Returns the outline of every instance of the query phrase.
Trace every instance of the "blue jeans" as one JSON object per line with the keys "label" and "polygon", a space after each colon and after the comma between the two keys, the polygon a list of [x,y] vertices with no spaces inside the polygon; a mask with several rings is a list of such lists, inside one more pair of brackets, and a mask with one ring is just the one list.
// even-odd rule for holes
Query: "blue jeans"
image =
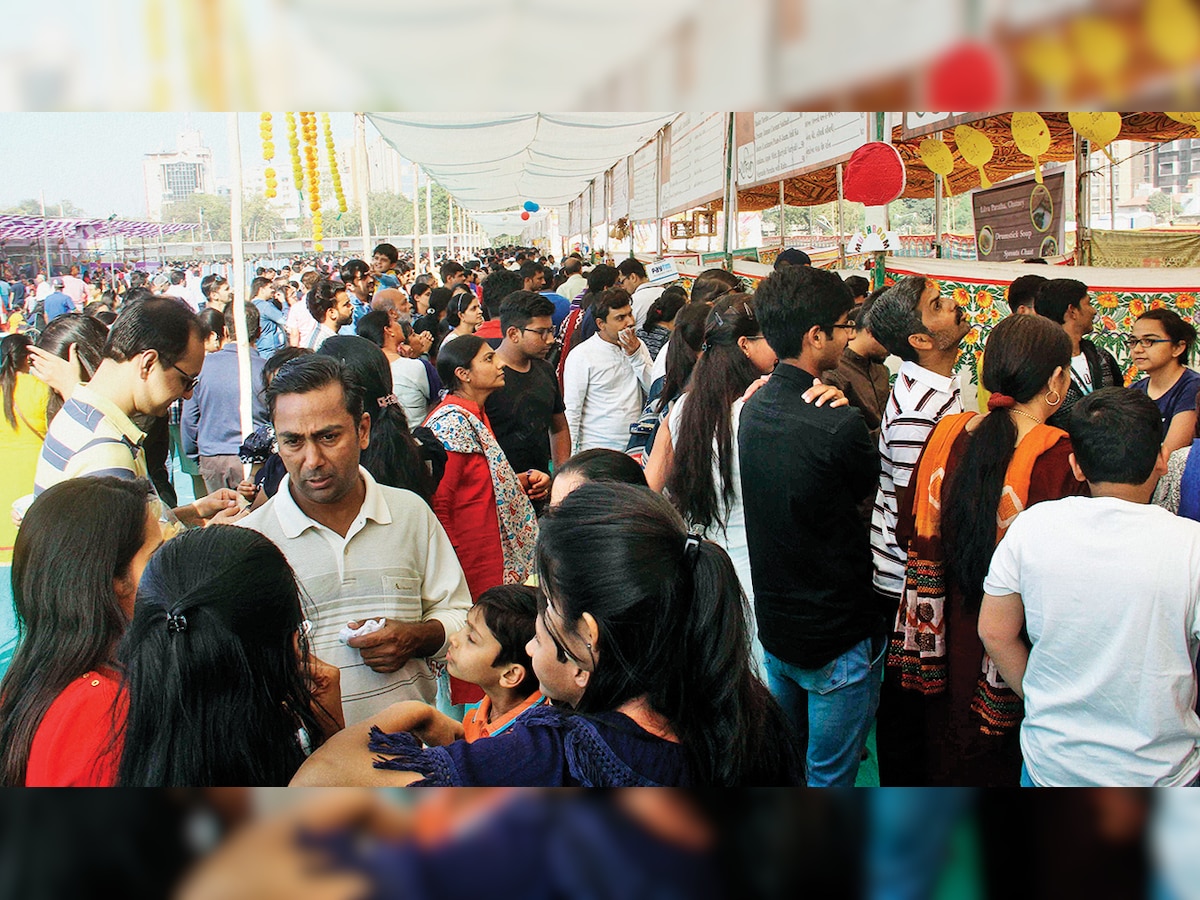
{"label": "blue jeans", "polygon": [[887,643],[884,635],[865,639],[819,669],[802,669],[765,652],[765,663],[769,690],[782,707],[806,747],[806,776],[809,787],[853,787],[871,725],[879,704],[881,681],[880,671]]}

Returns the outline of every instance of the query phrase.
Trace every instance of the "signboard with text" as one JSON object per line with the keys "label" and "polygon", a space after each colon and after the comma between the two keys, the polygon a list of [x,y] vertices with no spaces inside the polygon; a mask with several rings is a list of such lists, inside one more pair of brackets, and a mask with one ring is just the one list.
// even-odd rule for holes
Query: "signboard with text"
{"label": "signboard with text", "polygon": [[867,140],[867,115],[860,112],[803,112],[799,113],[735,113],[735,161],[737,184],[742,188],[779,180],[827,166],[846,159]]}
{"label": "signboard with text", "polygon": [[1037,184],[1033,176],[987,190],[972,192],[972,203],[978,260],[991,262],[1014,262],[1034,257],[1050,257],[1064,252],[1065,211],[1064,202],[1065,173],[1060,172],[1044,176],[1044,184]]}

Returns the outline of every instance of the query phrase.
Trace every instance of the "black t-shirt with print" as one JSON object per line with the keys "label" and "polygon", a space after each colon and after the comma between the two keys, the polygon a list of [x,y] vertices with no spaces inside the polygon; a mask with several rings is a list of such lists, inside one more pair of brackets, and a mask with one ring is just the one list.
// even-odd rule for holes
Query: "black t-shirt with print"
{"label": "black t-shirt with print", "polygon": [[491,395],[487,400],[485,410],[497,439],[512,467],[518,473],[531,469],[548,472],[551,458],[549,432],[552,416],[565,412],[565,406],[553,368],[543,360],[533,359],[529,372],[520,372],[505,366],[505,386]]}

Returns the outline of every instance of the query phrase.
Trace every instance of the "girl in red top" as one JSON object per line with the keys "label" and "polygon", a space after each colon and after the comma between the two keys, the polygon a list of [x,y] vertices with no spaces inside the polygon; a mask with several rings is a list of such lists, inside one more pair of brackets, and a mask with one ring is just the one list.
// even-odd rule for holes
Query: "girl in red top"
{"label": "girl in red top", "polygon": [[[489,344],[474,335],[465,335],[443,347],[438,359],[438,373],[449,392],[424,423],[442,443],[448,454],[446,469],[433,498],[433,509],[451,539],[474,599],[492,586],[524,582],[533,572],[533,556],[537,535],[537,521],[530,501],[546,495],[550,476],[534,470],[520,474],[514,473],[493,435],[484,408],[487,397],[504,386],[504,372]],[[483,698],[478,687],[452,680],[452,703],[474,702]]]}
{"label": "girl in red top", "polygon": [[120,727],[125,714],[118,703],[119,679],[113,665],[116,648],[132,614],[137,585],[148,560],[162,540],[148,482],[110,477],[70,479],[46,490],[30,508],[17,535],[13,566],[14,603],[21,639],[11,665],[0,687],[0,786],[100,786],[114,784],[121,752]]}

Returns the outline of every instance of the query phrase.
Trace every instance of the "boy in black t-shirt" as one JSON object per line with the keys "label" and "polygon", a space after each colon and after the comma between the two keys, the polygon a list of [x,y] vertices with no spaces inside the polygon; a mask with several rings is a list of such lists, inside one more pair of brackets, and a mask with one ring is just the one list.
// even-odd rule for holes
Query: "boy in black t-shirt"
{"label": "boy in black t-shirt", "polygon": [[531,469],[550,471],[551,461],[556,468],[569,457],[571,444],[562,395],[553,369],[544,359],[555,343],[551,318],[554,310],[554,304],[541,294],[522,290],[506,295],[499,309],[503,339],[495,357],[505,366],[505,386],[488,397],[485,409],[496,437],[514,470],[519,473]]}

